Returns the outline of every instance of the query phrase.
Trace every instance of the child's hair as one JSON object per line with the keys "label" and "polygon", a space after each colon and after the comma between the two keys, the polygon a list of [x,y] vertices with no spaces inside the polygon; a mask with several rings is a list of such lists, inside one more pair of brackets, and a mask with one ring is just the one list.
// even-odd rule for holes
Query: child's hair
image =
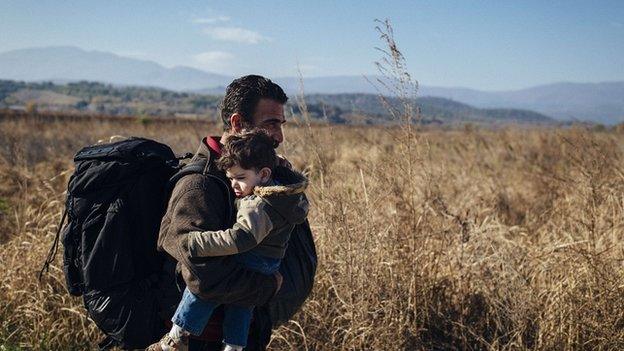
{"label": "child's hair", "polygon": [[217,166],[222,170],[226,170],[236,165],[244,169],[254,169],[257,171],[266,167],[272,170],[277,162],[277,156],[274,147],[274,141],[267,133],[262,130],[254,130],[249,132],[245,132],[241,134],[233,134],[227,137],[223,150],[222,155],[217,162]]}

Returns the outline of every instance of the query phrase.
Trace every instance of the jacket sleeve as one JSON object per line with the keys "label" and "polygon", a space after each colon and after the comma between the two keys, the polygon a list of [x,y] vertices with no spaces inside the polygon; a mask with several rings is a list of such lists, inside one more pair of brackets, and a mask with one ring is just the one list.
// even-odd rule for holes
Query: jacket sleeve
{"label": "jacket sleeve", "polygon": [[265,205],[259,198],[241,200],[237,214],[237,220],[233,227],[225,230],[211,231],[193,231],[188,234],[188,246],[191,257],[199,257],[232,255],[250,250],[259,244],[270,232],[274,228],[269,216],[265,210]]}

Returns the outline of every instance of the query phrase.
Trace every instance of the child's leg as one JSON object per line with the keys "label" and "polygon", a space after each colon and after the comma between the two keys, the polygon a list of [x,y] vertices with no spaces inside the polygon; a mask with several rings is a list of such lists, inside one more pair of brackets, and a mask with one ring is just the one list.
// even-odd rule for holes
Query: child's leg
{"label": "child's leg", "polygon": [[219,305],[214,302],[203,300],[193,294],[186,288],[184,291],[183,296],[172,319],[174,326],[169,334],[173,337],[179,336],[181,331],[176,326],[196,336],[201,335],[214,310]]}
{"label": "child's leg", "polygon": [[244,265],[245,267],[258,272],[269,275],[273,274],[278,271],[281,263],[281,259],[273,258],[262,256],[258,254],[251,250],[238,254],[234,256],[236,260]]}
{"label": "child's leg", "polygon": [[252,316],[253,308],[248,306],[224,305],[224,312],[225,314],[223,324],[224,341],[231,350],[242,350],[246,345]]}

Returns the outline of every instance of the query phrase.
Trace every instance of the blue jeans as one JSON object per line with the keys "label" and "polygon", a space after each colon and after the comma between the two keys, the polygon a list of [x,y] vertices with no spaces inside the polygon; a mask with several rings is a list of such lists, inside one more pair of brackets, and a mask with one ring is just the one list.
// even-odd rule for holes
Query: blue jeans
{"label": "blue jeans", "polygon": [[252,251],[247,251],[234,256],[235,260],[240,263],[249,269],[261,273],[269,275],[273,274],[278,271],[281,263],[281,259],[265,257],[260,255]]}
{"label": "blue jeans", "polygon": [[[173,323],[179,326],[193,335],[201,335],[213,312],[219,305],[217,303],[201,299],[185,288],[182,298],[172,319]],[[225,343],[233,345],[246,346],[247,339],[253,311],[253,307],[224,304],[224,310],[223,333]],[[278,271],[281,260],[261,256],[250,251],[235,255],[237,261],[252,270],[265,274],[272,274]]]}

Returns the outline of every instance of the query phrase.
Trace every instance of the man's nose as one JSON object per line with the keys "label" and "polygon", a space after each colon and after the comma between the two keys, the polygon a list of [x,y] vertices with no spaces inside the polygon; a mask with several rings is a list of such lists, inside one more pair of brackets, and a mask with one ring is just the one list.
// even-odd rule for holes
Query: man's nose
{"label": "man's nose", "polygon": [[281,127],[280,127],[276,130],[275,130],[272,136],[273,139],[279,144],[280,144],[284,141],[283,132]]}

